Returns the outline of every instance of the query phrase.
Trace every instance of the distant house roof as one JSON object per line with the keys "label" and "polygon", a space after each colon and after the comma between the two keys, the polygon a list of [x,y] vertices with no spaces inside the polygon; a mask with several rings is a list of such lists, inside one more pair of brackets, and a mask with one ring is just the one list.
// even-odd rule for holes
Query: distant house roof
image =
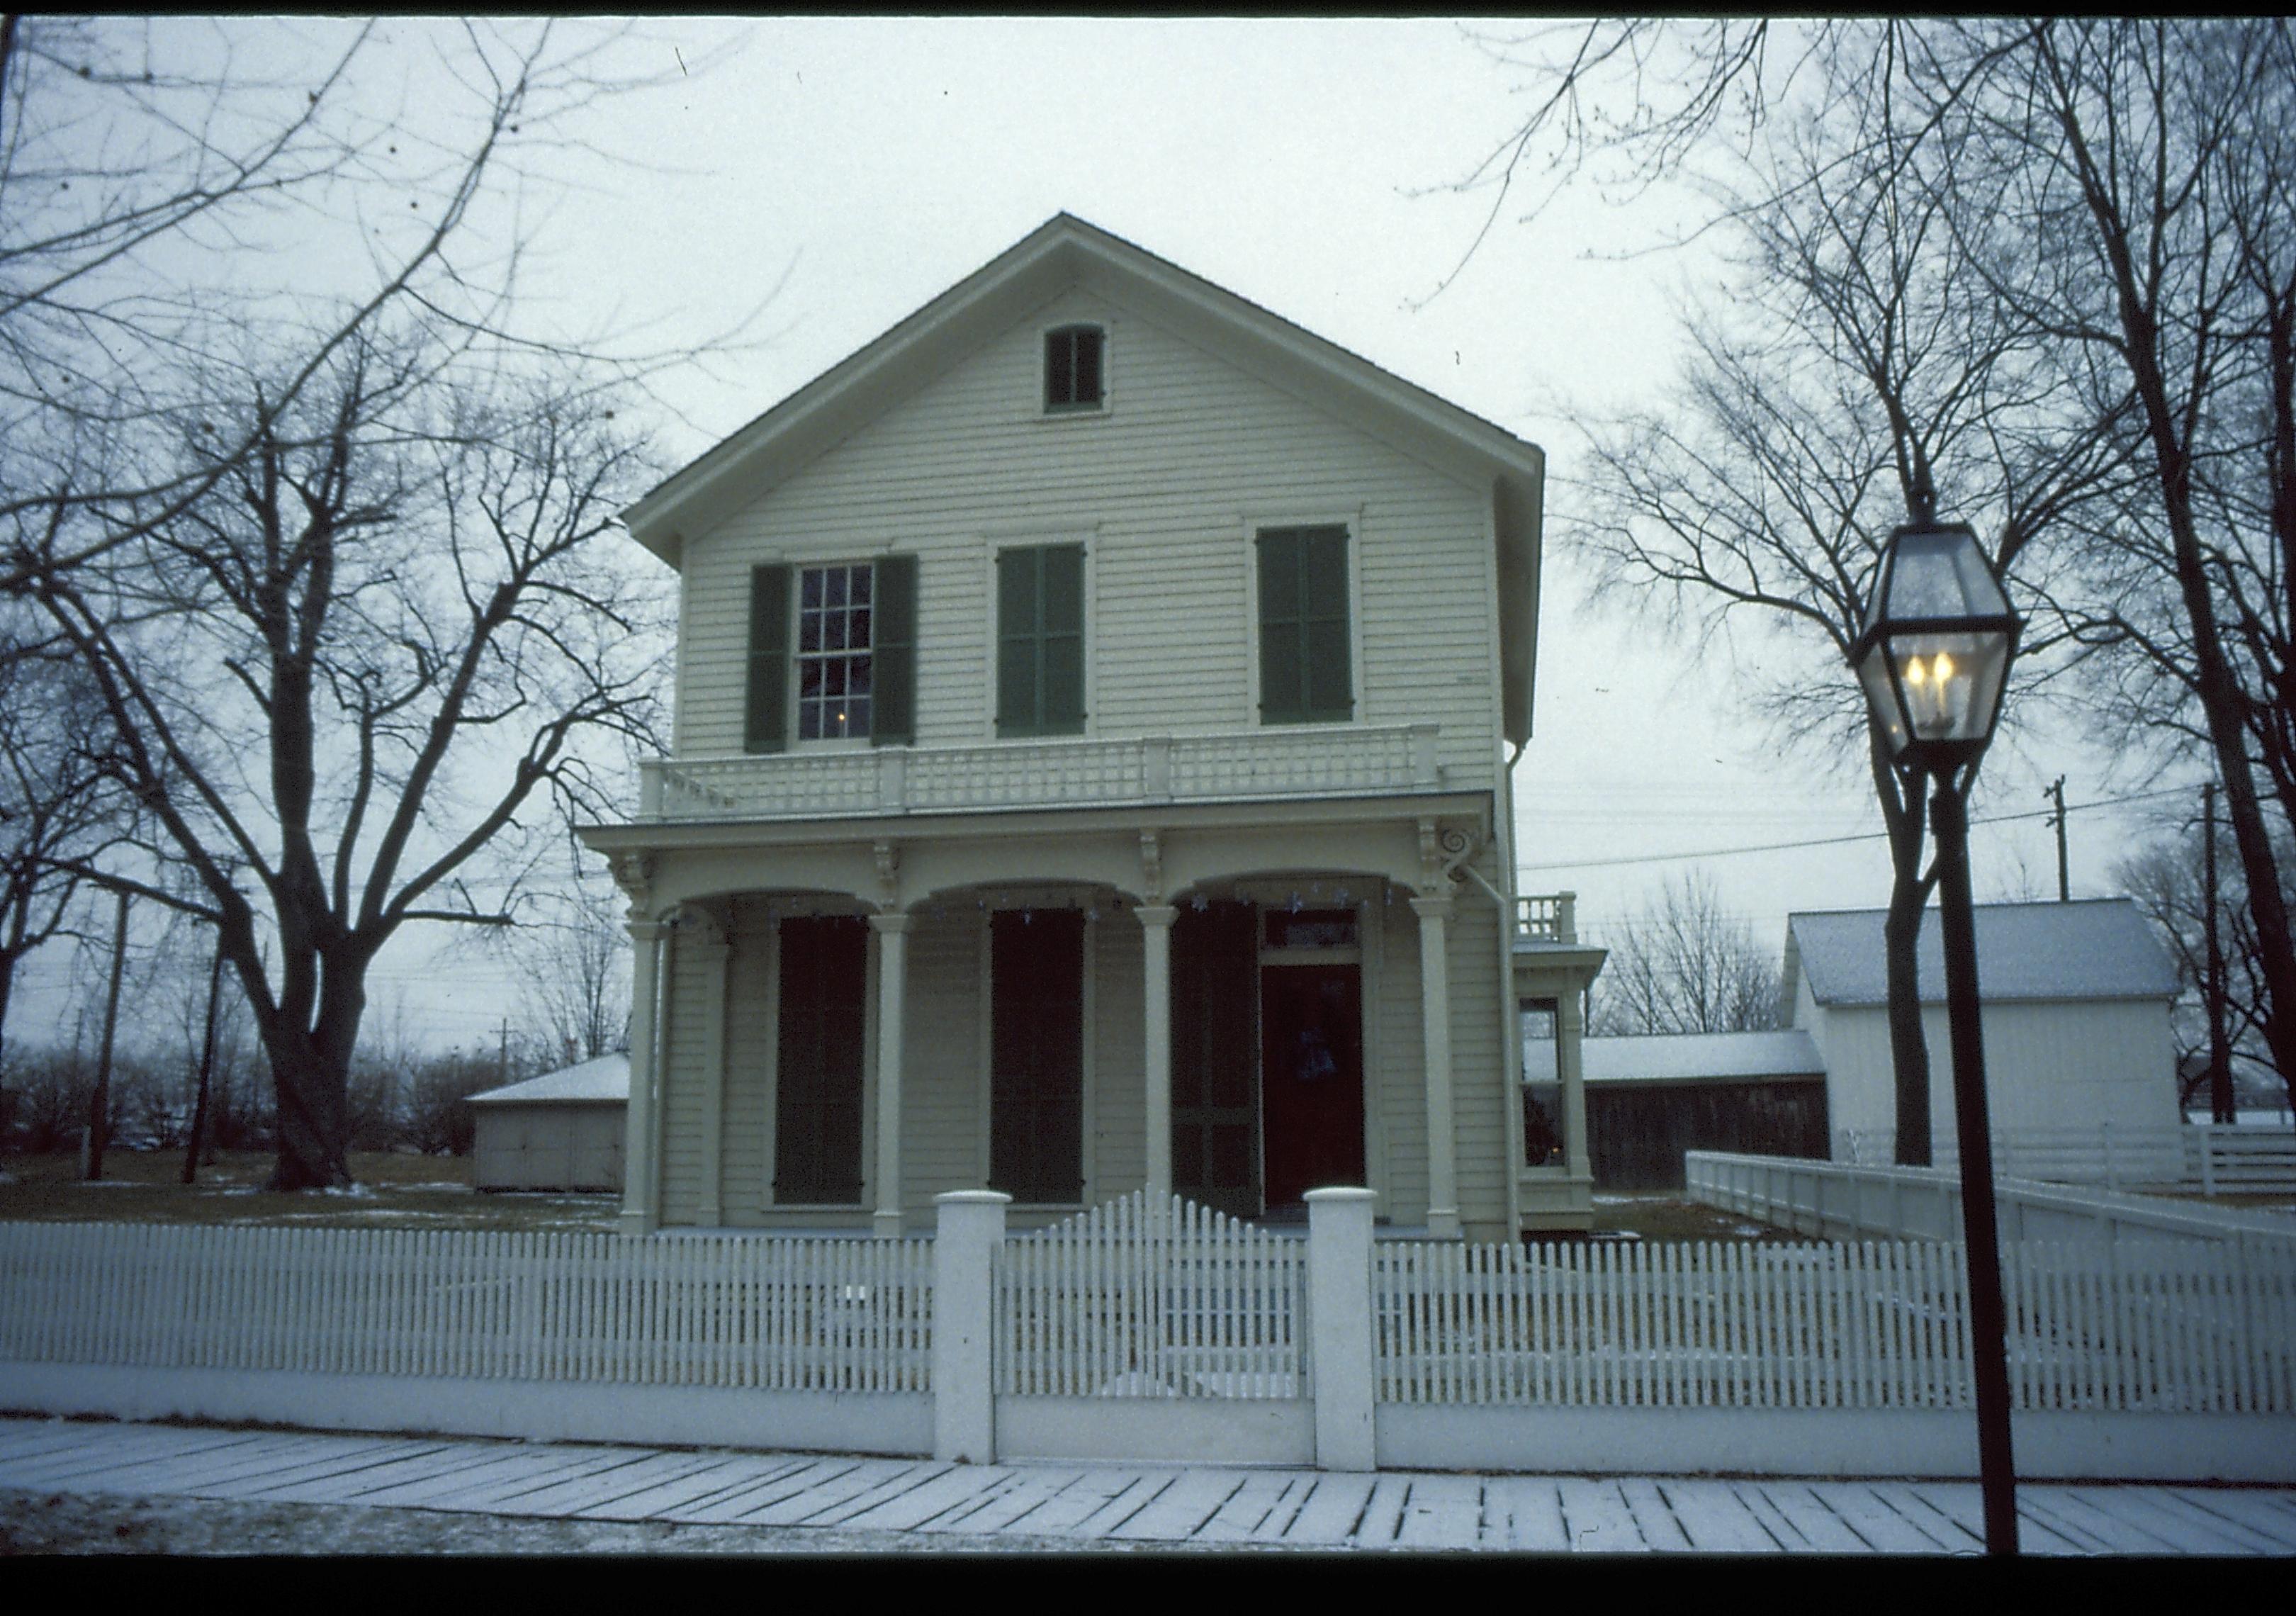
{"label": "distant house roof", "polygon": [[1821,1078],[1825,1067],[1810,1037],[1800,1029],[1773,1031],[1660,1036],[1587,1038],[1581,1043],[1582,1073],[1589,1084],[1776,1078]]}
{"label": "distant house roof", "polygon": [[[2173,998],[2179,988],[2174,967],[2133,901],[2124,898],[1976,906],[1974,918],[1981,997],[1987,1001]],[[1882,909],[1790,915],[1785,966],[1790,992],[1798,969],[1821,1006],[1878,1005],[1887,1004]],[[1943,1003],[1945,993],[1939,915],[1933,908],[1923,913],[1917,945],[1917,978],[1923,1003]]]}
{"label": "distant house roof", "polygon": [[627,1053],[603,1055],[542,1076],[469,1096],[472,1104],[551,1103],[627,1103],[629,1087],[629,1058]]}

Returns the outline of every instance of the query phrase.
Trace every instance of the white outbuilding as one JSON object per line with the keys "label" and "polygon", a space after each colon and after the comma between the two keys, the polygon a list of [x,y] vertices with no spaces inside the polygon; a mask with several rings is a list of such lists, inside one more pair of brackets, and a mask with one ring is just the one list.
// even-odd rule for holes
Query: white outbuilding
{"label": "white outbuilding", "polygon": [[530,1079],[470,1096],[475,1120],[474,1186],[480,1190],[549,1190],[618,1191],[622,1185],[622,1161],[631,1065],[627,1052],[603,1055]]}
{"label": "white outbuilding", "polygon": [[[2170,1009],[2179,986],[2171,963],[2133,901],[2112,899],[1977,906],[1974,915],[1990,1122],[1996,1137],[2024,1138],[2103,1130],[2172,1145],[2178,1118]],[[1808,1032],[1824,1063],[1834,1160],[1889,1160],[1894,1125],[1894,1084],[1888,1015],[1882,909],[1790,915],[1784,974],[1793,1026]],[[1918,940],[1918,981],[1930,1064],[1932,1139],[1942,1162],[1954,1142],[1952,1068],[1938,912],[1925,911]]]}

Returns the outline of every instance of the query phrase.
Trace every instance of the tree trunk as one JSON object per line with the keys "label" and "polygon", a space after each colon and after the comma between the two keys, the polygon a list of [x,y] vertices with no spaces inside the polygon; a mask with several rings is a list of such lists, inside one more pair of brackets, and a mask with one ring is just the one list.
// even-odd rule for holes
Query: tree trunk
{"label": "tree trunk", "polygon": [[209,1105],[217,1019],[224,959],[223,945],[219,938],[211,965],[209,990],[193,1113],[180,1181],[185,1187],[194,1184]]}
{"label": "tree trunk", "polygon": [[1894,880],[1884,924],[1884,954],[1893,1079],[1893,1161],[1899,1166],[1929,1167],[1932,1161],[1929,1062],[1919,995],[1917,940],[1930,885],[1920,869],[1926,841],[1927,813],[1918,775],[1908,783],[1889,759],[1885,742],[1869,727],[1870,763],[1890,844]]}
{"label": "tree trunk", "polygon": [[276,1008],[258,1009],[257,1019],[273,1071],[278,1113],[276,1164],[266,1186],[275,1192],[349,1186],[353,1181],[348,1165],[350,1123],[347,1080],[358,1027],[365,1010],[364,960],[351,962],[330,956],[324,962],[314,1023],[307,1029]]}
{"label": "tree trunk", "polygon": [[116,922],[111,974],[97,1070],[90,1101],[88,1153],[84,1177],[89,1182],[101,1180],[109,1126],[109,1084],[113,1054],[118,1007],[123,974],[128,912],[128,895],[123,890],[117,895]]}

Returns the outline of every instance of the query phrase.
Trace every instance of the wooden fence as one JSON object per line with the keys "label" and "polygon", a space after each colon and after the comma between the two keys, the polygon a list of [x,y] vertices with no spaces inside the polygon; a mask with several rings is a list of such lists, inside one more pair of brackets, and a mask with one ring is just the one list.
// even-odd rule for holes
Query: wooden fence
{"label": "wooden fence", "polygon": [[[2296,1192],[2296,1130],[2263,1126],[2169,1125],[2151,1129],[2102,1122],[2054,1128],[2005,1131],[1991,1139],[1995,1172],[2003,1177],[2062,1184],[2167,1186],[2198,1190],[2203,1194]],[[1849,1165],[1886,1166],[1894,1162],[1894,1132],[1851,1129],[1839,1135],[1834,1155]],[[1950,1169],[1957,1166],[1957,1150],[1949,1132],[1934,1142],[1933,1165]]]}
{"label": "wooden fence", "polygon": [[1176,1196],[1152,1197],[1142,1190],[1037,1232],[1007,1238],[997,1254],[996,1390],[1007,1396],[1299,1398],[1309,1394],[1304,1319],[1306,1244]]}
{"label": "wooden fence", "polygon": [[[1521,1246],[1383,1245],[1373,1259],[1380,1399],[1398,1404],[1539,1404],[1576,1407],[1971,1408],[1965,1277],[1958,1247],[1929,1241],[1801,1246],[1700,1243]],[[2282,1263],[2249,1267],[2236,1244],[2200,1249],[2027,1242],[2005,1251],[2013,1396],[2018,1409],[2296,1414],[2296,1268]]]}
{"label": "wooden fence", "polygon": [[925,1391],[930,1352],[931,1242],[789,1238],[631,1242],[601,1233],[507,1233],[54,1225],[0,1224],[0,1361],[741,1388],[797,1391]]}

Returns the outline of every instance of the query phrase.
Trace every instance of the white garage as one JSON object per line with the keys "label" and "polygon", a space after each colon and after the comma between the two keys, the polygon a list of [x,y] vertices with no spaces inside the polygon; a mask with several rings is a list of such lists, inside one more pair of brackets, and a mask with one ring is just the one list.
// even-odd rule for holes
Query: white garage
{"label": "white garage", "polygon": [[[2111,1130],[2174,1153],[2178,1117],[2170,1010],[2178,985],[2174,968],[2133,901],[2116,899],[1977,906],[1974,914],[1990,1124],[1997,1140]],[[1790,915],[1784,972],[1794,1026],[1808,1032],[1824,1063],[1834,1160],[1889,1161],[1894,1129],[1894,1085],[1888,1020],[1882,909]],[[1930,1062],[1932,1138],[1939,1163],[1950,1159],[1955,1136],[1951,1062],[1938,913],[1926,911],[1918,941],[1918,980]],[[2173,1177],[2179,1164],[2166,1160],[2158,1166]]]}
{"label": "white garage", "polygon": [[629,1080],[629,1056],[623,1053],[604,1055],[543,1076],[471,1096],[475,1120],[474,1184],[479,1190],[562,1190],[619,1191],[622,1182],[622,1161]]}

